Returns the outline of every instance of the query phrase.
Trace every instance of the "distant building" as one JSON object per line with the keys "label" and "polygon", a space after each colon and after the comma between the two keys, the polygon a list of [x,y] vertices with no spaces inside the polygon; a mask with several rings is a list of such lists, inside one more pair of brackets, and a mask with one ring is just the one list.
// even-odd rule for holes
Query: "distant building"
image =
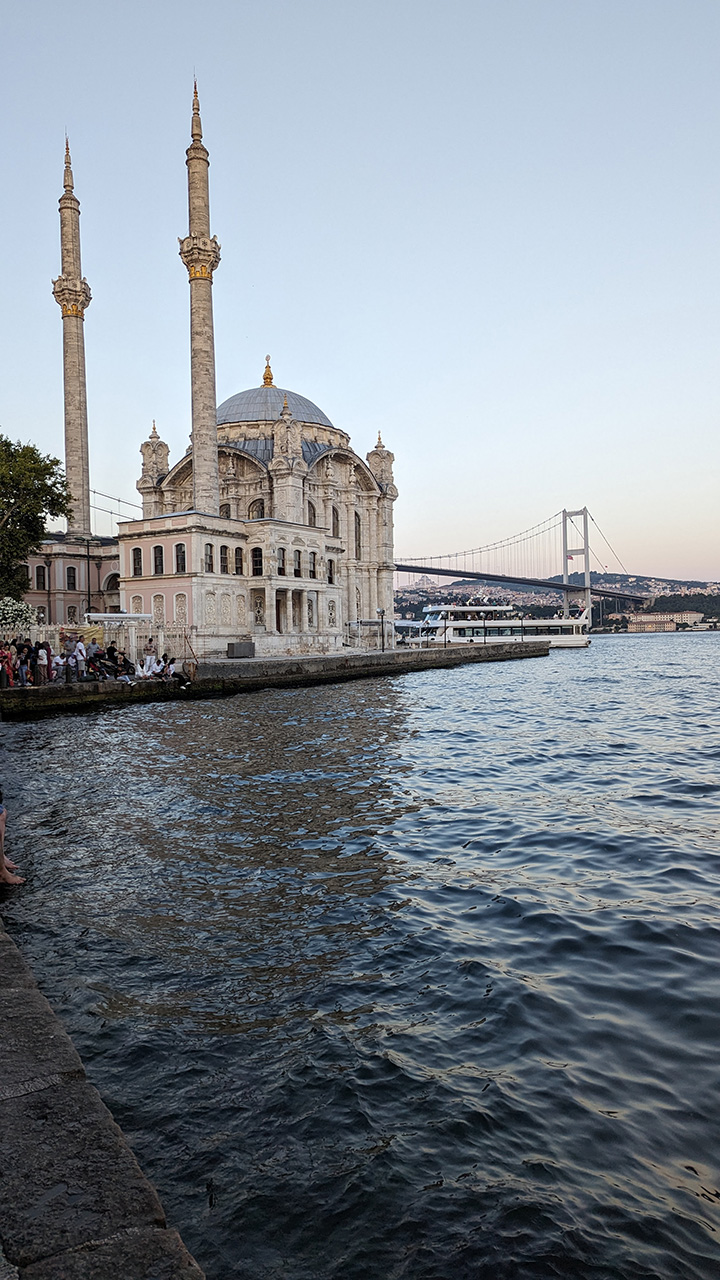
{"label": "distant building", "polygon": [[628,632],[661,632],[676,631],[679,625],[694,626],[702,622],[704,616],[702,612],[694,611],[633,614],[628,615]]}

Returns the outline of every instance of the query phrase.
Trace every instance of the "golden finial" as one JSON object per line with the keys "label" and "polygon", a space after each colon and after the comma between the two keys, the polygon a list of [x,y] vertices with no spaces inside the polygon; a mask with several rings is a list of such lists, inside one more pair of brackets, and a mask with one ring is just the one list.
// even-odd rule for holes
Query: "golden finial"
{"label": "golden finial", "polygon": [[283,409],[288,409],[288,406],[287,395],[285,392],[284,396],[284,400]]}
{"label": "golden finial", "polygon": [[380,449],[384,449],[384,446],[381,438],[381,434],[379,430],[378,433],[378,438],[376,448]]}
{"label": "golden finial", "polygon": [[265,386],[273,386],[273,374],[270,365],[270,355],[266,355],[266,366],[263,377],[263,382]]}
{"label": "golden finial", "polygon": [[156,428],[156,422],[153,418],[152,423],[152,427],[151,438],[157,438],[158,434]]}

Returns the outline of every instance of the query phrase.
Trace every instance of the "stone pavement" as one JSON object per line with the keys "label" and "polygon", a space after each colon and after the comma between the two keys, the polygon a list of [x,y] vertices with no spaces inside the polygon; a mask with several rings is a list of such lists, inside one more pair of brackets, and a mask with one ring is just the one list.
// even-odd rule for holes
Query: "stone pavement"
{"label": "stone pavement", "polygon": [[157,1194],[143,1175],[125,1139],[87,1077],[80,1058],[11,939],[0,930],[0,1280],[160,1280],[204,1280],[203,1273],[186,1250],[177,1232],[168,1228]]}

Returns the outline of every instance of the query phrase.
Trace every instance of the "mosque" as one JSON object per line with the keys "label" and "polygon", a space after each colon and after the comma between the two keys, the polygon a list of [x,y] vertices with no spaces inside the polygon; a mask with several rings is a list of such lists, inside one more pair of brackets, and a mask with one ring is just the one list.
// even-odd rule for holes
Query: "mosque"
{"label": "mosque", "polygon": [[62,273],[52,288],[62,311],[63,333],[66,473],[75,504],[67,535],[51,535],[28,565],[29,589],[26,598],[51,625],[74,625],[89,611],[152,616],[152,628],[176,636],[186,634],[203,655],[221,655],[238,642],[263,655],[334,651],[344,646],[392,645],[393,593],[393,456],[379,440],[364,460],[352,450],[349,438],[311,400],[275,385],[268,355],[260,387],[244,390],[216,406],[212,282],[221,257],[218,240],[210,234],[208,152],[204,145],[198,95],[194,90],[190,145],[187,150],[189,226],[179,251],[189,275],[192,409],[191,446],[172,466],[168,448],[155,429],[141,446],[142,473],[137,485],[142,498],[142,517],[119,523],[117,540],[91,534],[87,410],[83,323],[92,294],[81,272],[79,214],[68,146],[60,208]]}

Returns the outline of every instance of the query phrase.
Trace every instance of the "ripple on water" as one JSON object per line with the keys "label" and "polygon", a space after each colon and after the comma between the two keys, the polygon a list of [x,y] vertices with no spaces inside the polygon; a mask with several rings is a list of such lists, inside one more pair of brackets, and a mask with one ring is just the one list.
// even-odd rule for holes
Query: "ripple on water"
{"label": "ripple on water", "polygon": [[617,638],[539,662],[440,672],[319,689],[261,693],[223,702],[123,710],[96,718],[8,727],[2,745],[15,851],[29,871],[28,887],[2,903],[6,918],[79,1046],[88,1068],[210,1279],[367,1280],[368,1276],[425,1279],[707,1280],[720,1274],[717,1100],[720,785],[717,779],[720,639],[705,635]]}

